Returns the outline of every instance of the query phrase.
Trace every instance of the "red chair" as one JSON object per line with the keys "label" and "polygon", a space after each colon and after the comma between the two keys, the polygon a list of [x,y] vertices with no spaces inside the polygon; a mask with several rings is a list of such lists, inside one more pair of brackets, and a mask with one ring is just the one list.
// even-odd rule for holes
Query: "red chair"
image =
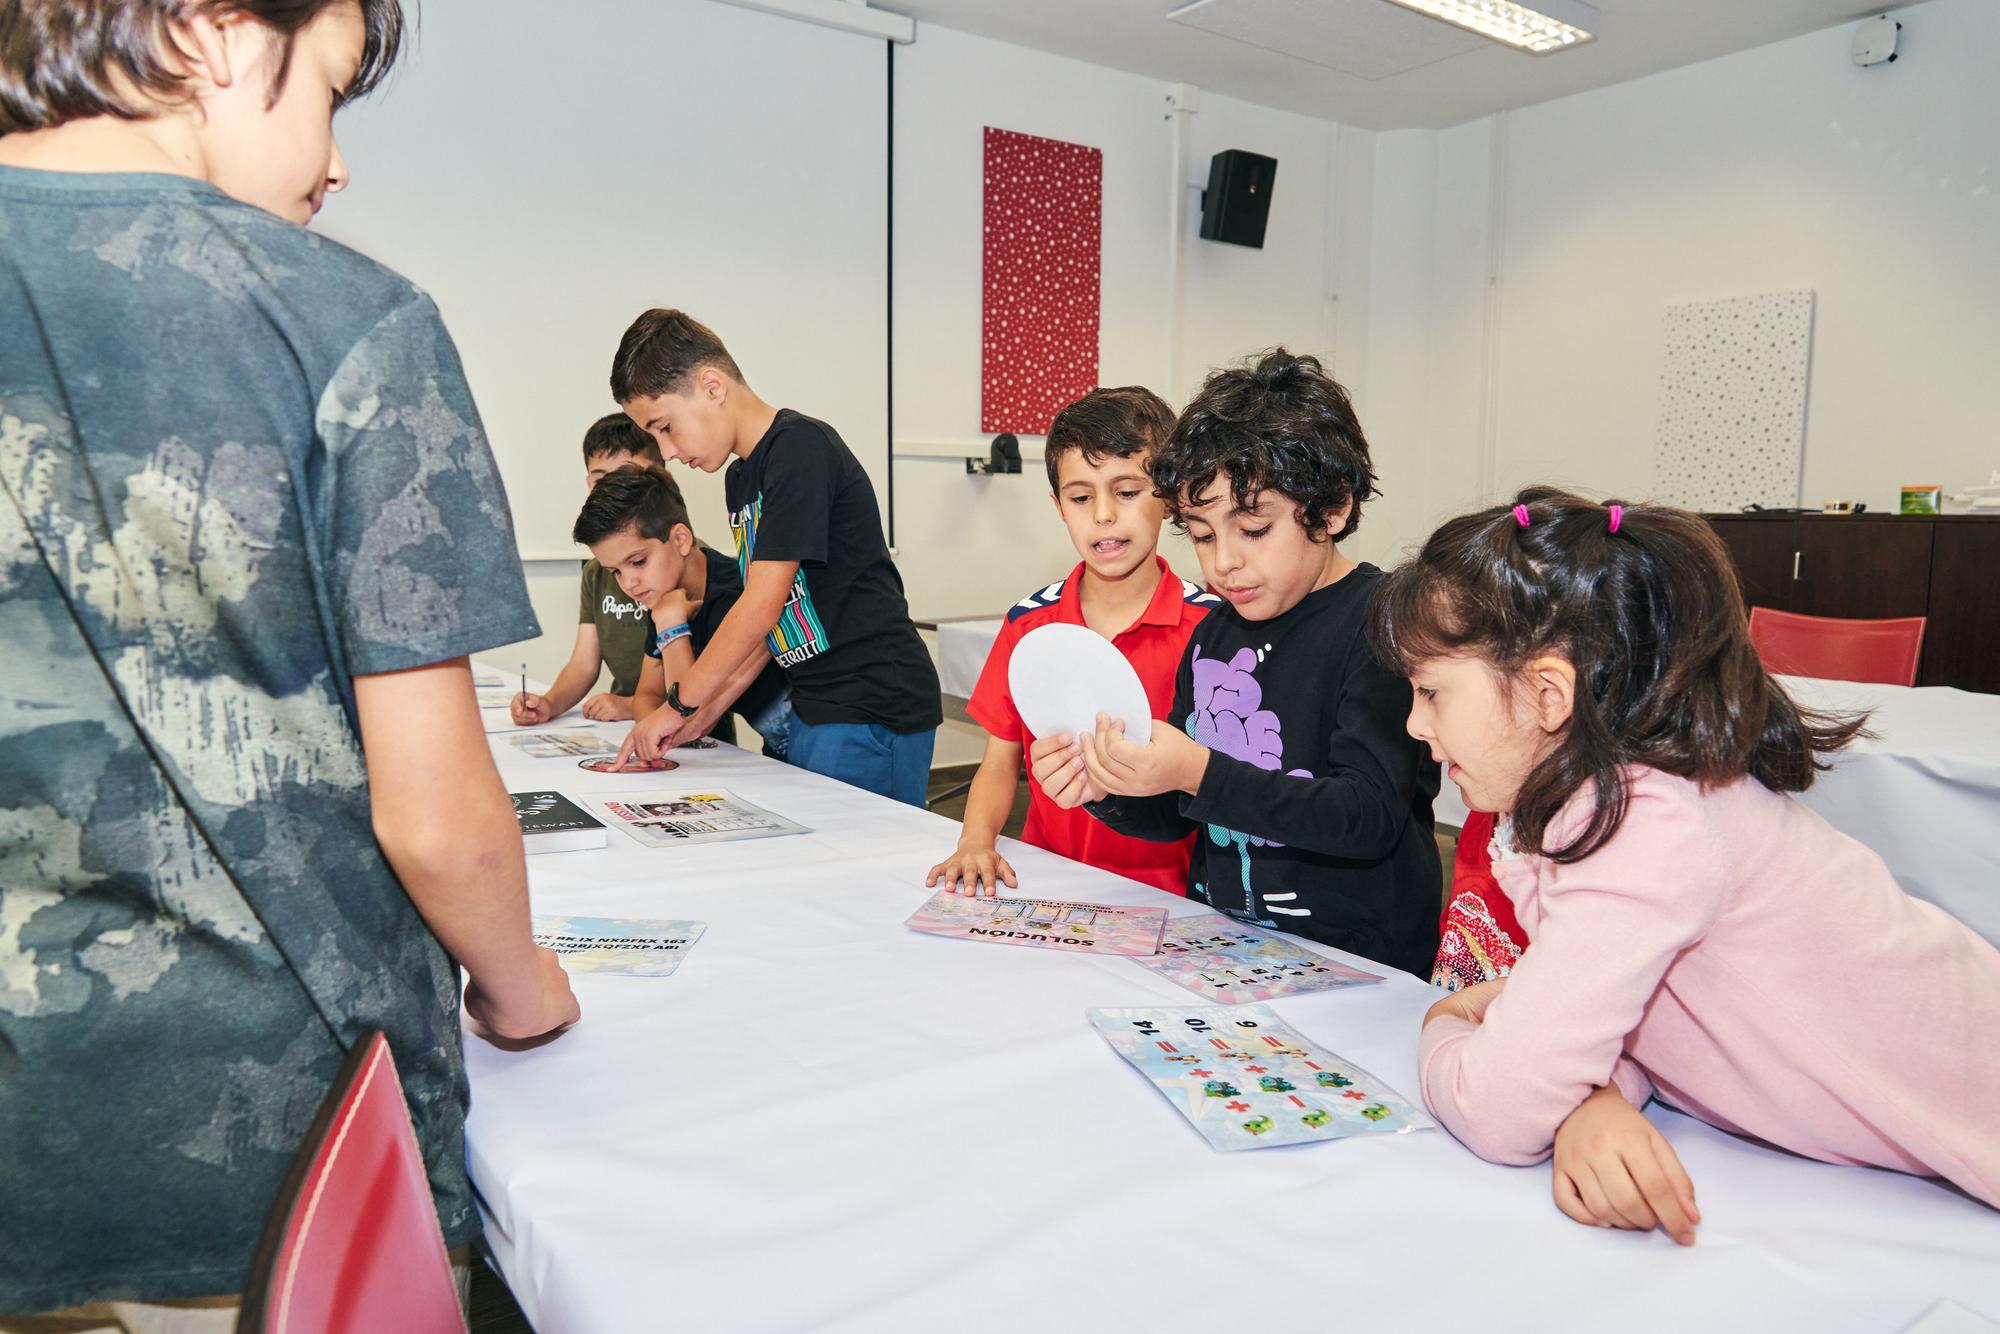
{"label": "red chair", "polygon": [[295,1156],[261,1238],[241,1306],[237,1334],[426,1334],[464,1331],[466,1326],[419,1150],[386,1039],[375,1032],[351,1051]]}
{"label": "red chair", "polygon": [[1809,616],[1752,606],[1749,617],[1749,632],[1766,669],[1774,673],[1823,679],[1914,686],[1926,622],[1926,617],[1863,620]]}

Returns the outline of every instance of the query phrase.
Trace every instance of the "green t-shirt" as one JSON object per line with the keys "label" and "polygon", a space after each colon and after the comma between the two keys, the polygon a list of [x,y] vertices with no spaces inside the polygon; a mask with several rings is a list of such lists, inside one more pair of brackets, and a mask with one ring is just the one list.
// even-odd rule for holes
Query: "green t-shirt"
{"label": "green t-shirt", "polygon": [[650,623],[646,609],[621,591],[614,574],[592,559],[584,562],[580,588],[579,624],[594,624],[598,632],[601,656],[612,677],[609,693],[630,697],[636,690],[650,632]]}

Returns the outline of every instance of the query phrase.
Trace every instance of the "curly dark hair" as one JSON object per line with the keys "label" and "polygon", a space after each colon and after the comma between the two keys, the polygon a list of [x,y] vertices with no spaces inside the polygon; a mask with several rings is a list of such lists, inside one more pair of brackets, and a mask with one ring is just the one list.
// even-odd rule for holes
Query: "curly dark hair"
{"label": "curly dark hair", "polygon": [[1182,413],[1167,441],[1151,455],[1150,474],[1174,524],[1184,528],[1190,503],[1221,473],[1227,475],[1236,507],[1249,508],[1260,490],[1275,490],[1295,502],[1298,522],[1316,542],[1327,536],[1334,515],[1347,505],[1344,521],[1330,539],[1337,544],[1358,528],[1362,502],[1378,494],[1369,448],[1346,389],[1325,373],[1318,359],[1278,347],[1243,365],[1214,372]]}
{"label": "curly dark hair", "polygon": [[[1516,848],[1573,863],[1604,847],[1622,825],[1628,800],[1626,766],[1647,766],[1714,787],[1748,776],[1779,792],[1808,789],[1826,756],[1863,734],[1866,716],[1835,716],[1800,708],[1767,672],[1750,637],[1746,611],[1728,551],[1708,523],[1692,512],[1664,505],[1599,503],[1551,487],[1520,492],[1512,503],[1453,518],[1432,534],[1419,553],[1381,580],[1371,609],[1369,635],[1379,660],[1408,677],[1424,660],[1471,653],[1506,679],[1543,652],[1563,653],[1578,673],[1572,715],[1557,746],[1527,776],[1511,810]],[[1586,827],[1560,849],[1542,847],[1548,824],[1586,783],[1594,789],[1595,807]],[[1612,505],[1619,505],[1617,531],[1611,528]]]}

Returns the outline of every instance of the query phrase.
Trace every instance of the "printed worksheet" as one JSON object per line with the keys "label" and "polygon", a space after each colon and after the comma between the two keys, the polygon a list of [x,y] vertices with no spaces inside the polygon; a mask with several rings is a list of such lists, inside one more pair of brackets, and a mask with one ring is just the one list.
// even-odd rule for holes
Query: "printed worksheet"
{"label": "printed worksheet", "polygon": [[607,918],[574,915],[534,915],[532,924],[535,943],[562,954],[564,968],[572,973],[598,973],[643,976],[670,976],[705,930],[705,922]]}
{"label": "printed worksheet", "polygon": [[618,743],[591,732],[581,731],[546,731],[542,732],[526,732],[508,736],[508,742],[533,758],[561,758],[616,755],[619,749]]}
{"label": "printed worksheet", "polygon": [[1314,953],[1297,942],[1256,925],[1244,923],[1220,913],[1202,913],[1172,919],[1167,923],[1158,954],[1134,962],[1209,1000],[1224,1003],[1249,1002],[1382,981],[1381,976],[1359,970]]}
{"label": "printed worksheet", "polygon": [[1398,1134],[1435,1125],[1431,1120],[1398,1093],[1360,1067],[1310,1042],[1287,1026],[1265,1005],[1240,1006],[1094,1009],[1088,1012],[1092,1023],[1118,1053],[1143,1073],[1216,1150],[1232,1151],[1376,1134]]}
{"label": "printed worksheet", "polygon": [[808,828],[718,789],[706,791],[661,791],[621,794],[619,798],[592,801],[588,804],[610,824],[647,848],[654,849],[810,833]]}
{"label": "printed worksheet", "polygon": [[1167,917],[1165,908],[1145,908],[1020,898],[984,898],[940,890],[905,921],[909,928],[924,933],[997,943],[1096,954],[1134,956],[1150,955],[1158,948]]}

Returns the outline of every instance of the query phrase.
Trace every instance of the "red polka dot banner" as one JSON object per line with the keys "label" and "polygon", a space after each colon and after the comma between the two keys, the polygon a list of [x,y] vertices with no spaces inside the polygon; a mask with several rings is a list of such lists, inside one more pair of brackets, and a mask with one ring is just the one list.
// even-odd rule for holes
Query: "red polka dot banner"
{"label": "red polka dot banner", "polygon": [[984,201],[981,431],[1044,435],[1056,410],[1098,386],[1103,155],[1100,149],[988,127],[984,128]]}

